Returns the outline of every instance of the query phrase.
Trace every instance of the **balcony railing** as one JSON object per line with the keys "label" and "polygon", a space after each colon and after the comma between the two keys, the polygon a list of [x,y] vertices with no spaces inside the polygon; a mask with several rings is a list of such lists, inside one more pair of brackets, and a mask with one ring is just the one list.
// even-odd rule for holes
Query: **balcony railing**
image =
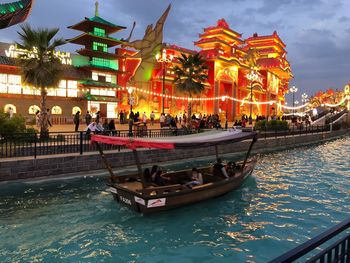
{"label": "balcony railing", "polygon": [[[350,218],[331,228],[325,232],[291,250],[269,262],[272,263],[282,263],[293,262],[297,260],[300,262],[321,262],[319,263],[328,262],[336,263],[339,262],[350,262],[350,236],[349,232],[350,224]],[[325,248],[322,248],[322,246],[333,238],[337,238],[337,241],[329,245]],[[320,248],[321,246],[321,252],[315,254],[315,249]],[[302,257],[305,257],[305,260],[301,260]],[[343,235],[340,238],[339,235]]]}

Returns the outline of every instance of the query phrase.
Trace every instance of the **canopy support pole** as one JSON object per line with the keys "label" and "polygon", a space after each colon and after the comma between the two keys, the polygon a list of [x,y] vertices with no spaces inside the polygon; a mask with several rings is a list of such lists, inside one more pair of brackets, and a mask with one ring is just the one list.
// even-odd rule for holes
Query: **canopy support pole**
{"label": "canopy support pole", "polygon": [[256,134],[253,138],[253,139],[250,145],[244,161],[241,169],[243,173],[243,171],[249,157],[251,151],[254,144],[257,140],[257,136]]}
{"label": "canopy support pole", "polygon": [[100,145],[98,142],[94,142],[97,148],[104,163],[110,175],[111,179],[112,183],[113,181],[113,177],[114,179],[116,175],[113,172],[111,167],[108,162]]}
{"label": "canopy support pole", "polygon": [[143,174],[141,165],[139,157],[137,152],[136,149],[133,149],[133,153],[136,163],[138,171],[139,176],[141,180],[142,188],[146,188],[145,179]]}
{"label": "canopy support pole", "polygon": [[217,161],[219,159],[218,146],[219,145],[215,145],[215,149],[216,159]]}

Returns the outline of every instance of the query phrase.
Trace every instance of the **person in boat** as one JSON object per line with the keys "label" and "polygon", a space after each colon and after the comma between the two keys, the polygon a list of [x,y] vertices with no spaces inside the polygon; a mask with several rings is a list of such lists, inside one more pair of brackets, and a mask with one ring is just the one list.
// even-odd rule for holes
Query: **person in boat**
{"label": "person in boat", "polygon": [[219,157],[217,160],[217,163],[214,164],[213,169],[213,174],[214,176],[218,176],[222,177],[227,178],[229,177],[226,170],[224,165],[223,164],[221,159]]}
{"label": "person in boat", "polygon": [[155,179],[157,171],[160,169],[158,165],[153,165],[151,169],[151,173],[150,171],[151,177],[151,182],[155,182]]}
{"label": "person in boat", "polygon": [[235,162],[230,162],[232,161],[228,162],[226,167],[226,171],[229,177],[231,177],[235,175],[235,172],[236,166]]}
{"label": "person in boat", "polygon": [[203,184],[203,179],[202,175],[198,170],[197,168],[193,168],[192,171],[191,181],[185,184],[187,186],[191,188],[194,186],[201,185]]}
{"label": "person in boat", "polygon": [[144,171],[143,175],[144,177],[145,182],[149,184],[153,183],[152,182],[152,179],[150,169],[148,168],[147,167]]}
{"label": "person in boat", "polygon": [[159,186],[164,186],[168,184],[170,180],[171,179],[165,176],[164,175],[161,169],[159,169],[156,173],[154,183]]}

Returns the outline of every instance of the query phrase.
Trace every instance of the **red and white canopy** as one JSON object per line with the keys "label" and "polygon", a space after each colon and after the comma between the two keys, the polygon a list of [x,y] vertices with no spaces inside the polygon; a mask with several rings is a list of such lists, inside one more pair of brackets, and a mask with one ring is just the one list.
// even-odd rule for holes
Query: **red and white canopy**
{"label": "red and white canopy", "polygon": [[248,139],[253,138],[256,134],[256,132],[243,132],[239,130],[220,131],[214,130],[213,131],[196,134],[181,136],[177,136],[157,138],[145,138],[123,137],[117,137],[101,135],[92,135],[91,142],[98,142],[107,144],[125,146],[131,149],[142,148],[170,149],[181,148],[204,147],[217,145],[237,142]]}

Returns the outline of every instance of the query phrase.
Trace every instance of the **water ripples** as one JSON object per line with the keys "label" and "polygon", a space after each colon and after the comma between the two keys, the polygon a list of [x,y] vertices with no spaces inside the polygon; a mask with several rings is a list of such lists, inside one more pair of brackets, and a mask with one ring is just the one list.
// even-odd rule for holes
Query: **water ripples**
{"label": "water ripples", "polygon": [[[145,216],[137,214],[124,207],[118,206],[106,192],[103,178],[90,177],[61,181],[30,184],[11,183],[0,187],[0,262],[162,262],[166,261],[197,262],[265,262],[296,246],[346,218],[349,214],[350,170],[350,138],[345,138],[310,147],[306,147],[261,155],[253,176],[249,178],[241,188],[224,196],[193,205],[155,215]],[[187,162],[186,167],[197,166],[209,160],[198,160],[194,162]],[[176,169],[180,165],[172,165],[168,169]]]}

